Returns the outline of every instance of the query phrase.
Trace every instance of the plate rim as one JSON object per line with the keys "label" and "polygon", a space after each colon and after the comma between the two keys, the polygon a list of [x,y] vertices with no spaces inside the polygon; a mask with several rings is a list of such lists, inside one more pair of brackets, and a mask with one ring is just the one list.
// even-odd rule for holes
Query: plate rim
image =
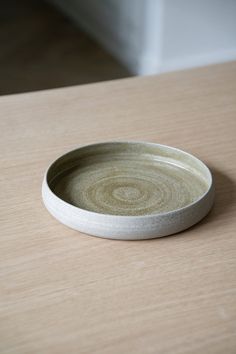
{"label": "plate rim", "polygon": [[[184,211],[195,206],[205,199],[209,194],[209,193],[213,193],[213,200],[214,198],[214,191],[215,189],[213,176],[208,166],[201,160],[194,155],[181,149],[167,145],[152,142],[132,140],[110,140],[84,145],[80,145],[76,148],[68,151],[61,155],[50,164],[46,170],[43,180],[42,189],[42,194],[44,203],[46,207],[45,198],[45,194],[48,193],[56,200],[60,203],[64,204],[71,208],[75,211],[84,213],[91,217],[93,216],[99,218],[100,216],[113,219],[115,218],[124,219],[143,219],[172,215],[178,212]],[[55,194],[51,189],[48,182],[47,177],[50,170],[57,161],[66,156],[80,149],[84,148],[93,147],[111,144],[142,144],[170,149],[178,152],[196,160],[204,168],[208,175],[209,179],[209,183],[207,183],[207,190],[196,200],[191,203],[184,206],[180,208],[171,210],[169,211],[150,214],[136,215],[127,215],[111,214],[101,213],[81,208],[67,202]]]}

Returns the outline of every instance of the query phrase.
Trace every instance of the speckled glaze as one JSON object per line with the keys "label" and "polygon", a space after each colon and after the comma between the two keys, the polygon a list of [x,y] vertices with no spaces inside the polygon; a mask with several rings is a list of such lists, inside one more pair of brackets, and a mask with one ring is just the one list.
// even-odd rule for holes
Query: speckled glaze
{"label": "speckled glaze", "polygon": [[163,236],[178,232],[191,226],[204,217],[211,208],[213,201],[213,190],[212,177],[209,170],[202,162],[191,155],[177,149],[157,144],[133,142],[108,142],[81,147],[61,157],[52,164],[45,175],[42,192],[45,205],[50,212],[61,222],[77,230],[96,236],[120,239],[143,239]]}

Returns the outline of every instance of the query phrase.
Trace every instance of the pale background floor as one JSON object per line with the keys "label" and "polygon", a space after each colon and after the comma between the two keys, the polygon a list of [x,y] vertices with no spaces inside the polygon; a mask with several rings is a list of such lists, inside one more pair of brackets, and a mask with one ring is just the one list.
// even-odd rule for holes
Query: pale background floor
{"label": "pale background floor", "polygon": [[116,79],[130,76],[130,73],[110,55],[95,42],[71,23],[71,22],[53,7],[43,1],[29,0],[9,0],[1,3],[0,14],[0,95],[45,89]]}

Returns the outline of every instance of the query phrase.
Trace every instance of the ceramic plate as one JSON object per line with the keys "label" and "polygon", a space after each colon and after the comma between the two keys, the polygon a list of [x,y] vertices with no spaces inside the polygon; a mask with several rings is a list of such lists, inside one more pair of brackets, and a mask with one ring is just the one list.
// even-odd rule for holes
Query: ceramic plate
{"label": "ceramic plate", "polygon": [[178,149],[158,144],[138,142],[109,142],[83,146],[62,156],[51,165],[46,173],[43,183],[42,193],[45,206],[53,216],[66,225],[82,232],[97,236],[118,239],[144,239],[165,236],[184,230],[201,220],[209,211],[213,202],[214,193],[211,173],[207,167],[195,157]]}

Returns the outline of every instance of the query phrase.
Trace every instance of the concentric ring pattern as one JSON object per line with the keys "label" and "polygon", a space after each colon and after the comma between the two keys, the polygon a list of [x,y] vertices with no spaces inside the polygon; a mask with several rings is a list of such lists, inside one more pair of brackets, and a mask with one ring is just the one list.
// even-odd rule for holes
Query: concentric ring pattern
{"label": "concentric ring pattern", "polygon": [[99,213],[115,215],[146,215],[166,212],[178,209],[188,205],[200,198],[207,191],[207,184],[202,178],[191,171],[175,164],[155,159],[149,159],[145,160],[136,156],[128,155],[126,159],[110,155],[105,159],[95,158],[86,163],[82,163],[70,170],[58,179],[53,188],[54,193],[67,202],[83,209]]}

